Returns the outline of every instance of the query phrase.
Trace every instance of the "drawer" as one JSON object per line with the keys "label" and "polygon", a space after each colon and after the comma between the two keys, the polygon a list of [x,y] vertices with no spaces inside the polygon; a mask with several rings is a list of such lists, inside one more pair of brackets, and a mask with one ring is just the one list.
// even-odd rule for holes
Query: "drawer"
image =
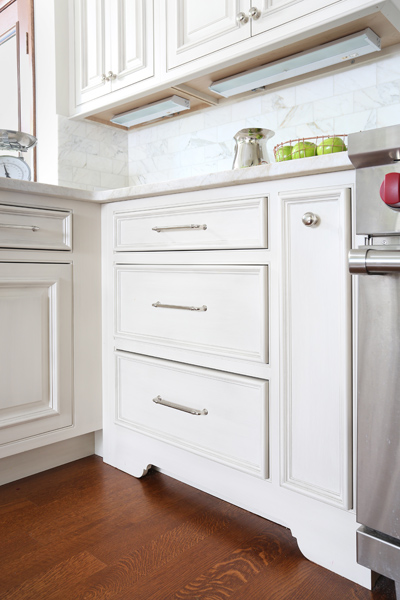
{"label": "drawer", "polygon": [[[267,266],[183,265],[115,265],[116,310],[115,331],[117,348],[119,338],[208,353],[265,363],[268,359],[267,304]],[[142,351],[135,346],[131,351]],[[120,349],[131,350],[125,346]]]}
{"label": "drawer", "polygon": [[114,213],[114,251],[120,251],[203,249],[224,249],[267,248],[267,198],[252,198],[214,201],[207,203],[184,205]]}
{"label": "drawer", "polygon": [[0,204],[0,247],[5,248],[38,249],[61,250],[72,250],[72,216],[71,211],[64,211]]}
{"label": "drawer", "polygon": [[268,381],[174,363],[174,362],[119,352],[116,356],[116,423],[173,445],[260,477],[268,477]]}

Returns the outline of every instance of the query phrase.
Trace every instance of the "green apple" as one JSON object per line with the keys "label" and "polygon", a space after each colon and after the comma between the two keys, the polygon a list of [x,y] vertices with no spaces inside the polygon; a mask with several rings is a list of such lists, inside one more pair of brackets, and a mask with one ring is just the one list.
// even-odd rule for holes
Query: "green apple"
{"label": "green apple", "polygon": [[315,144],[311,142],[302,141],[298,143],[293,147],[292,158],[293,159],[315,156],[317,151],[317,148]]}
{"label": "green apple", "polygon": [[317,154],[320,155],[343,151],[348,150],[343,140],[337,137],[332,137],[334,138],[329,138],[325,139],[318,145],[317,150]]}
{"label": "green apple", "polygon": [[275,155],[276,162],[286,161],[287,160],[291,160],[292,158],[292,146],[281,146],[276,152],[276,157]]}

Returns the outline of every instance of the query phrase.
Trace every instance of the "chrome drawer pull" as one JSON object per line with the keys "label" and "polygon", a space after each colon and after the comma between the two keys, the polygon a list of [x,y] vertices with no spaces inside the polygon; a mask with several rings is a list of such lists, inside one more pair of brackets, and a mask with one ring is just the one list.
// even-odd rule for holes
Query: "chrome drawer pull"
{"label": "chrome drawer pull", "polygon": [[191,414],[197,416],[207,415],[209,410],[205,409],[200,410],[188,407],[182,405],[167,401],[162,399],[160,395],[153,399],[154,404],[155,403]]}
{"label": "chrome drawer pull", "polygon": [[158,301],[152,304],[153,307],[158,308],[179,309],[183,310],[196,311],[207,311],[207,306],[205,305],[199,307],[191,306],[172,305],[168,304],[163,304]]}
{"label": "chrome drawer pull", "polygon": [[206,224],[199,225],[201,224],[192,224],[190,225],[175,226],[161,227],[153,227],[152,230],[157,232],[161,232],[171,230],[190,230],[194,229],[199,230],[204,230],[208,229]]}
{"label": "chrome drawer pull", "polygon": [[10,224],[1,224],[0,222],[0,228],[20,229],[25,230],[38,231],[40,228],[37,226],[22,225]]}

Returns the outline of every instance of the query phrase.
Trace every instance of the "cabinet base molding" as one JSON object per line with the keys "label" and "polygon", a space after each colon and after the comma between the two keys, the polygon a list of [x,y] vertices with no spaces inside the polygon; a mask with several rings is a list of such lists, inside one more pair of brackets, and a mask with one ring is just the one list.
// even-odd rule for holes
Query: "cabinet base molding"
{"label": "cabinet base molding", "polygon": [[95,431],[81,436],[67,440],[55,443],[50,446],[46,446],[0,459],[0,486],[8,483],[85,457],[95,453]]}
{"label": "cabinet base molding", "polygon": [[300,551],[309,560],[368,589],[372,587],[371,572],[356,563],[356,534],[357,526],[355,513],[338,509],[325,503],[284,488],[275,479],[263,480],[174,447],[140,434],[119,428],[118,435],[108,442],[111,432],[105,432],[104,461],[112,466],[139,478],[151,467],[175,479],[290,529],[298,544]]}

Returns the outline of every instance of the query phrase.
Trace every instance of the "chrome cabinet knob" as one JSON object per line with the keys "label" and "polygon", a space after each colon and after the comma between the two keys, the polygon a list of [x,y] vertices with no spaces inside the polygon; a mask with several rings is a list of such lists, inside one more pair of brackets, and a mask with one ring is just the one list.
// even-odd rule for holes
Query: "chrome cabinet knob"
{"label": "chrome cabinet knob", "polygon": [[303,215],[302,220],[303,224],[308,227],[316,226],[319,222],[319,217],[313,213],[309,212],[308,212]]}
{"label": "chrome cabinet knob", "polygon": [[243,25],[247,23],[249,19],[247,15],[243,12],[239,12],[236,17],[236,21],[239,25]]}
{"label": "chrome cabinet knob", "polygon": [[104,82],[108,80],[107,76],[105,75],[107,74],[102,74],[101,81]]}
{"label": "chrome cabinet knob", "polygon": [[108,74],[107,79],[108,81],[113,80],[117,78],[117,75],[115,74],[111,71],[109,71]]}
{"label": "chrome cabinet knob", "polygon": [[261,12],[255,7],[251,7],[248,14],[250,15],[248,16],[254,20],[258,20],[261,15]]}

